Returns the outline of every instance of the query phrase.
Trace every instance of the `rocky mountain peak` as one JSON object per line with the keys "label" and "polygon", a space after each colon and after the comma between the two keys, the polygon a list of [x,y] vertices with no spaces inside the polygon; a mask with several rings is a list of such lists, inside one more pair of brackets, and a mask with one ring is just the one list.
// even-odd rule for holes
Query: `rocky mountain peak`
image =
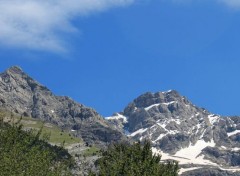
{"label": "rocky mountain peak", "polygon": [[[240,117],[223,117],[213,114],[206,110],[196,106],[185,97],[180,95],[177,91],[172,90],[165,92],[158,92],[154,93],[148,92],[136,98],[121,112],[117,113],[114,116],[106,118],[112,123],[123,130],[130,137],[134,140],[138,140],[142,141],[146,140],[150,140],[152,143],[154,151],[161,154],[163,159],[172,159],[180,161],[180,164],[186,165],[191,164],[200,165],[199,168],[203,168],[211,166],[224,165],[226,167],[233,166],[240,165],[240,155],[235,152],[240,150]],[[221,160],[219,158],[221,154]]]}
{"label": "rocky mountain peak", "polygon": [[154,93],[148,92],[142,95],[137,98],[126,107],[123,112],[124,116],[128,117],[129,121],[128,126],[128,130],[131,132],[143,128],[151,126],[157,121],[161,121],[165,120],[174,119],[178,121],[180,120],[188,120],[193,114],[197,114],[199,110],[202,113],[208,113],[203,111],[203,109],[197,107],[190,102],[186,97],[182,96],[175,90],[171,90],[166,92],[158,92]]}
{"label": "rocky mountain peak", "polygon": [[22,74],[23,72],[22,68],[18,66],[14,66],[10,67],[9,70],[8,68],[6,72],[7,72],[15,74]]}
{"label": "rocky mountain peak", "polygon": [[133,102],[137,108],[146,108],[152,105],[162,103],[167,103],[175,101],[182,101],[183,98],[177,91],[173,90],[169,90],[171,91],[163,92],[155,92],[157,93],[148,92],[140,96],[133,101]]}
{"label": "rocky mountain peak", "polygon": [[28,94],[37,90],[43,90],[47,92],[50,92],[50,90],[46,87],[42,85],[33,79],[18,66],[15,66],[11,67],[4,72],[0,74],[0,80],[2,83],[2,89],[4,86],[7,90],[12,92],[13,93],[14,91],[20,92],[23,94]]}
{"label": "rocky mountain peak", "polygon": [[82,104],[76,102],[69,97],[61,96],[57,96],[52,93],[48,88],[42,85],[36,81],[27,74],[18,66],[13,66],[4,72],[0,74],[0,107],[19,114],[22,115],[40,119],[57,125],[67,130],[74,130],[76,134],[75,135],[80,137],[89,142],[108,142],[108,141],[120,139],[123,135],[97,113],[94,109],[86,107]]}

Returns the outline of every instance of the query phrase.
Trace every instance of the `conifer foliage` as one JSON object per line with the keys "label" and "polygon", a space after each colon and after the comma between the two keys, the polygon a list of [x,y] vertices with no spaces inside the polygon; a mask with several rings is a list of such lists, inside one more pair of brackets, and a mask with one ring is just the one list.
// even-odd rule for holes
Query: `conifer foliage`
{"label": "conifer foliage", "polygon": [[40,139],[41,131],[37,132],[29,131],[24,131],[22,126],[19,122],[14,122],[11,124],[4,122],[3,115],[4,114],[0,114],[0,176],[55,176],[70,175],[69,169],[73,162],[71,157],[66,150],[61,147],[49,145],[46,140]]}
{"label": "conifer foliage", "polygon": [[99,161],[99,165],[100,169],[99,174],[101,176],[177,176],[178,170],[178,163],[173,161],[169,161],[165,163],[161,162],[160,163],[161,157],[160,155],[153,155],[151,148],[151,145],[149,141],[145,141],[143,145],[139,142],[132,144],[134,145],[124,144],[126,143],[114,144],[109,147],[107,151],[103,152],[103,157]]}

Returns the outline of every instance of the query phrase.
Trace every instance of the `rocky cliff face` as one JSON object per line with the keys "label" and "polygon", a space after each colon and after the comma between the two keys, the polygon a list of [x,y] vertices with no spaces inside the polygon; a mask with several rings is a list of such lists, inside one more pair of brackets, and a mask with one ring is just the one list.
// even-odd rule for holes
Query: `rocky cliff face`
{"label": "rocky cliff face", "polygon": [[[182,96],[177,91],[167,91],[169,92],[146,93],[138,97],[132,102],[121,112],[107,118],[111,122],[133,139],[142,141],[146,139],[151,141],[155,152],[161,154],[163,159],[171,159],[178,160],[181,164],[191,168],[194,166],[201,171],[201,169],[205,168],[205,173],[216,173],[220,170],[226,170],[220,173],[230,173],[228,171],[240,171],[240,160],[239,156],[240,150],[240,117],[223,117],[213,114],[202,108],[200,108],[191,103],[187,98]],[[215,168],[215,172],[208,172],[211,167]],[[188,171],[188,169],[183,169],[182,173]],[[194,170],[188,173],[194,173]]]}
{"label": "rocky cliff face", "polygon": [[22,115],[40,119],[44,121],[50,122],[56,124],[64,129],[75,131],[75,134],[80,137],[86,142],[102,143],[119,140],[123,137],[122,133],[117,130],[104,119],[94,110],[74,101],[70,98],[65,96],[57,96],[52,93],[48,88],[42,85],[33,79],[23,72],[21,68],[14,66],[9,69],[0,75],[0,107],[4,108],[8,110]]}

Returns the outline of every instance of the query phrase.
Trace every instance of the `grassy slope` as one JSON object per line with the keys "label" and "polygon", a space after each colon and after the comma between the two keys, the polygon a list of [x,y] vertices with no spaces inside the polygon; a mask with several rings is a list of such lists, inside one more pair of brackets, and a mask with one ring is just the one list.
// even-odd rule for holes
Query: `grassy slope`
{"label": "grassy slope", "polygon": [[[29,117],[22,117],[21,121],[20,122],[23,126],[25,130],[32,129],[38,131],[42,128],[42,137],[47,134],[48,136],[49,134],[49,143],[59,145],[61,145],[64,141],[66,146],[69,145],[76,143],[82,143],[81,139],[74,137],[71,131],[67,132],[62,130],[57,126],[53,124],[47,123],[45,123],[38,119],[36,119]],[[16,122],[20,120],[21,117],[17,115],[13,115],[11,118],[11,113],[4,111],[0,111],[0,113],[4,114],[5,117],[4,120],[10,123]]]}
{"label": "grassy slope", "polygon": [[99,153],[100,149],[94,146],[90,147],[90,148],[85,150],[83,153],[84,156],[92,156],[93,154],[97,155]]}
{"label": "grassy slope", "polygon": [[43,127],[42,132],[43,136],[45,134],[49,134],[50,137],[49,142],[53,144],[62,144],[65,140],[65,145],[68,145],[76,143],[81,143],[82,141],[78,138],[74,137],[72,133],[71,135],[71,132],[62,131],[60,128],[55,125],[48,123],[44,123],[41,121],[36,119],[24,117],[21,122],[23,125],[25,129],[33,129],[40,130],[42,126]]}
{"label": "grassy slope", "polygon": [[[53,124],[47,123],[45,123],[38,119],[36,119],[29,117],[22,117],[22,119],[20,123],[24,126],[24,129],[32,129],[37,131],[41,129],[42,127],[42,138],[45,134],[49,135],[49,143],[56,145],[61,145],[64,141],[64,146],[66,147],[70,146],[74,144],[83,144],[84,142],[80,139],[76,137],[74,137],[73,132],[69,131],[69,132],[61,130],[59,127]],[[86,147],[86,149],[81,152],[82,154],[86,156],[90,156],[94,154],[98,153],[99,150],[100,149],[94,146],[90,146],[92,147]],[[11,113],[4,111],[0,110],[0,113],[4,113],[6,117],[5,120],[10,122],[11,123],[12,123],[10,119]],[[15,122],[19,121],[20,117],[21,116],[15,115],[14,114],[13,118]]]}

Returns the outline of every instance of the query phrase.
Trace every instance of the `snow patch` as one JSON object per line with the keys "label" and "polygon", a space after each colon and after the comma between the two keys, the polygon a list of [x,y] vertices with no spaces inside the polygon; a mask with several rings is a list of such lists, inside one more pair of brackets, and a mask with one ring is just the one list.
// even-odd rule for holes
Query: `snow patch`
{"label": "snow patch", "polygon": [[142,129],[144,128],[140,129],[130,134],[129,136],[133,137],[137,135],[137,134],[141,134],[148,130],[148,128]]}
{"label": "snow patch", "polygon": [[240,148],[235,147],[235,148],[230,149],[233,151],[240,151]]}
{"label": "snow patch", "polygon": [[179,119],[173,119],[170,121],[174,121],[176,124],[180,125],[181,124],[181,120]]}
{"label": "snow patch", "polygon": [[221,148],[226,150],[227,148],[225,146],[221,146]]}
{"label": "snow patch", "polygon": [[219,121],[220,118],[221,117],[213,114],[210,115],[208,115],[208,118],[211,125],[212,125],[216,122]]}
{"label": "snow patch", "polygon": [[160,103],[156,104],[154,104],[145,108],[143,108],[147,111],[154,107],[156,107],[160,105]]}
{"label": "snow patch", "polygon": [[164,94],[172,92],[174,90],[170,90],[162,92]]}
{"label": "snow patch", "polygon": [[236,127],[236,125],[232,119],[228,117],[227,118],[229,122],[231,127]]}
{"label": "snow patch", "polygon": [[128,122],[127,117],[122,115],[122,114],[117,113],[117,114],[113,116],[107,117],[104,119],[111,120],[118,120],[122,119],[123,121],[123,123],[127,123]]}
{"label": "snow patch", "polygon": [[[235,167],[225,168],[219,167],[219,165],[203,158],[205,157],[202,155],[201,155],[196,158],[192,158],[192,159],[188,157],[189,158],[179,157],[174,155],[170,155],[161,151],[156,148],[153,147],[152,150],[153,154],[160,154],[162,156],[161,159],[161,160],[165,161],[166,160],[174,160],[178,161],[180,165],[188,164],[192,164],[213,166],[218,168],[222,170],[231,171],[235,172],[236,171],[240,171],[240,169],[239,167]],[[184,168],[180,169],[179,175],[180,175],[185,172],[198,169],[202,167],[194,167],[192,168]],[[212,143],[211,141],[212,145],[213,145],[213,140]]]}
{"label": "snow patch", "polygon": [[162,103],[160,104],[168,105],[176,103],[176,101],[170,101],[172,102]]}
{"label": "snow patch", "polygon": [[[195,126],[196,131],[195,134],[198,134],[199,130],[200,128],[201,130],[201,124],[197,124],[197,126]],[[201,140],[201,137],[200,138]]]}
{"label": "snow patch", "polygon": [[240,130],[235,130],[235,131],[228,133],[227,132],[228,137],[232,136],[236,134],[240,133]]}
{"label": "snow patch", "polygon": [[235,167],[225,168],[219,167],[219,169],[227,171],[230,171],[235,172],[240,171],[240,168],[239,167]]}
{"label": "snow patch", "polygon": [[153,154],[159,154],[163,157],[160,158],[164,161],[167,160],[174,160],[178,161],[180,165],[187,164],[192,164],[205,165],[218,166],[217,164],[205,159],[203,155],[197,157],[197,158],[192,157],[188,157],[195,151],[191,151],[187,157],[183,157],[174,155],[171,155],[167,153],[165,153],[160,150],[157,150],[159,149],[153,147],[152,150]]}
{"label": "snow patch", "polygon": [[205,128],[201,136],[200,137],[201,140],[203,138],[206,131],[206,130]]}
{"label": "snow patch", "polygon": [[176,156],[191,159],[189,160],[193,160],[196,159],[201,152],[204,148],[209,146],[210,147],[214,147],[215,145],[215,143],[212,139],[211,142],[206,142],[203,140],[198,140],[196,144],[195,145],[191,145],[187,148],[184,148],[177,152],[174,156]]}
{"label": "snow patch", "polygon": [[202,168],[200,167],[193,167],[191,168],[181,168],[178,174],[180,175],[185,172],[194,170]]}
{"label": "snow patch", "polygon": [[166,130],[165,127],[167,126],[166,123],[157,123],[157,125],[158,125],[164,129]]}
{"label": "snow patch", "polygon": [[154,104],[149,106],[145,108],[143,108],[147,111],[154,107],[157,107],[161,105],[167,105],[167,106],[171,104],[176,103],[176,101],[170,101],[172,102],[160,103]]}
{"label": "snow patch", "polygon": [[160,135],[157,139],[152,142],[155,143],[164,137],[166,134],[160,134]]}

